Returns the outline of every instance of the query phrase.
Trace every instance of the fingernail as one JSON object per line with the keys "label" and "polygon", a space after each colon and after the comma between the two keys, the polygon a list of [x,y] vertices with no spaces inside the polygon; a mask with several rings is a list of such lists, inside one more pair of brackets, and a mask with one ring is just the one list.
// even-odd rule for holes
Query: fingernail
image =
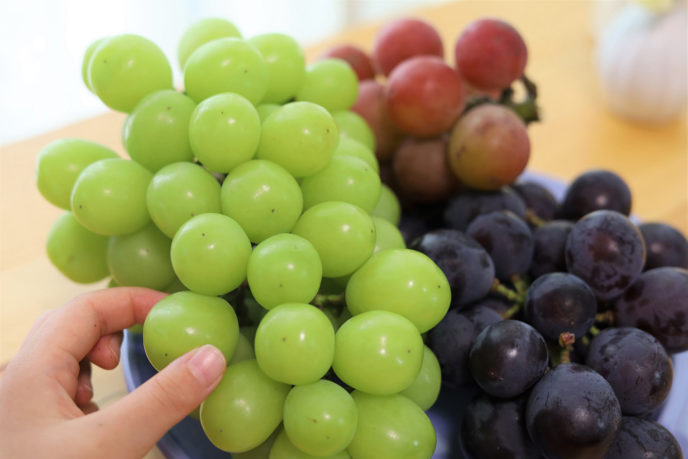
{"label": "fingernail", "polygon": [[203,345],[188,362],[189,368],[191,372],[201,384],[205,387],[212,385],[219,379],[226,369],[226,360],[222,353],[215,347],[211,345]]}

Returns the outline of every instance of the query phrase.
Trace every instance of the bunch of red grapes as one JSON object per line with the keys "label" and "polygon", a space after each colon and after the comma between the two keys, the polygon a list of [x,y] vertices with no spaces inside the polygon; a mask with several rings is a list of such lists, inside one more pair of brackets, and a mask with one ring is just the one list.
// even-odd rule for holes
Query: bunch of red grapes
{"label": "bunch of red grapes", "polygon": [[[370,56],[357,47],[343,44],[322,55],[348,60],[360,79],[359,97],[353,109],[364,118],[374,132],[383,181],[395,191],[404,206],[400,228],[410,248],[424,252],[443,270],[453,290],[450,313],[426,337],[441,366],[443,390],[457,390],[473,400],[466,406],[454,407],[463,414],[458,457],[578,458],[683,457],[678,440],[656,420],[673,384],[673,355],[688,350],[688,241],[675,227],[662,223],[637,224],[629,218],[632,200],[628,184],[613,171],[593,170],[578,176],[558,198],[539,183],[522,179],[531,152],[526,123],[537,119],[534,85],[524,76],[528,50],[517,29],[498,19],[481,19],[466,26],[454,44],[454,67],[445,61],[442,39],[432,25],[415,18],[389,22],[378,34]],[[528,90],[530,107],[523,111],[513,102],[513,84],[520,80]]]}

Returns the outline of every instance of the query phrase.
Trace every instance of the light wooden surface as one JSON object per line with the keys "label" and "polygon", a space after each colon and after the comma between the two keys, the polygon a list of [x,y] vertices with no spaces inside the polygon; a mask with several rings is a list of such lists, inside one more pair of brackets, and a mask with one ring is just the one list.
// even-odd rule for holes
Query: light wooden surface
{"label": "light wooden surface", "polygon": [[[448,60],[452,61],[453,42],[466,24],[480,17],[495,16],[511,22],[523,35],[529,48],[528,74],[539,86],[543,121],[530,127],[532,153],[529,169],[568,181],[583,171],[593,168],[613,169],[627,180],[633,193],[633,212],[643,220],[666,221],[688,235],[688,142],[685,116],[665,126],[634,125],[616,118],[603,107],[596,84],[592,52],[594,41],[590,34],[591,1],[499,1],[481,0],[456,2],[441,7],[419,11],[413,15],[426,19],[436,26],[444,37]],[[50,264],[44,252],[45,239],[52,223],[61,212],[42,199],[34,185],[34,160],[42,147],[54,140],[67,137],[77,137],[97,141],[124,154],[120,138],[123,114],[110,113],[17,143],[0,147],[0,305],[0,364],[12,358],[35,319],[44,311],[58,306],[79,293],[103,287],[106,282],[85,286],[72,283],[64,278]],[[331,44],[346,42],[357,44],[369,50],[380,24],[369,24],[346,31],[306,50],[310,61]],[[95,400],[103,406],[126,394],[121,368],[110,372],[98,371],[94,372]],[[162,457],[158,451],[152,451],[149,457]]]}

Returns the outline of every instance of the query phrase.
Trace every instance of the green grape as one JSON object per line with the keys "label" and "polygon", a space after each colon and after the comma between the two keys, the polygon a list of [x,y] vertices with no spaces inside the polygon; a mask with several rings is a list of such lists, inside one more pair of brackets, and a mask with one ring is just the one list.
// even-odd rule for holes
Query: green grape
{"label": "green grape", "polygon": [[257,153],[257,158],[269,160],[281,165],[295,177],[302,177],[310,175],[322,169],[329,163],[339,140],[339,133],[333,118],[323,107],[309,102],[291,102],[277,109],[263,122],[260,141]]}
{"label": "green grape", "polygon": [[259,51],[252,45],[242,39],[226,37],[214,40],[206,43],[197,48],[187,59],[184,69],[185,88],[188,95],[198,103],[213,95],[228,92],[236,93],[246,98],[254,105],[258,104],[266,93],[268,86],[268,69]]}
{"label": "green grape", "polygon": [[106,260],[106,253],[108,241],[107,237],[93,233],[82,226],[78,222],[70,212],[65,212],[55,221],[47,237],[46,248],[48,257],[52,263],[61,273],[74,282],[83,283],[90,283],[98,281],[106,277],[109,273]]}
{"label": "green grape", "polygon": [[241,34],[235,25],[231,22],[222,18],[206,18],[196,22],[186,29],[178,43],[177,56],[180,67],[183,71],[187,60],[192,53],[200,46],[210,41],[221,38],[230,37],[241,38]]}
{"label": "green grape", "polygon": [[221,298],[202,295],[190,292],[178,292],[165,297],[153,306],[146,317],[143,330],[143,342],[146,356],[155,369],[160,371],[174,360],[189,351],[206,344],[210,344],[218,348],[229,362],[232,357],[237,344],[239,332],[238,321],[234,310],[231,305]]}
{"label": "green grape", "polygon": [[307,209],[317,204],[329,201],[339,201],[353,204],[368,212],[372,211],[379,199],[381,182],[378,173],[363,160],[352,156],[334,156],[325,168],[301,180],[301,190],[303,195],[304,207]]}
{"label": "green grape", "polygon": [[307,68],[303,83],[296,95],[296,100],[312,102],[322,106],[331,112],[350,109],[354,104],[358,96],[358,78],[349,64],[339,59],[323,59],[312,64]]}
{"label": "green grape", "polygon": [[304,212],[296,224],[292,232],[310,241],[316,249],[320,256],[323,268],[323,277],[339,277],[352,273],[368,259],[374,250],[376,237],[374,224],[368,214],[359,207],[343,202],[325,202],[314,206]]}
{"label": "green grape", "polygon": [[338,377],[349,386],[371,394],[387,395],[397,393],[408,387],[417,376],[421,368],[423,355],[423,340],[418,330],[412,322],[400,315],[386,311],[369,311],[354,316],[341,325],[336,334],[334,361],[332,367]]}
{"label": "green grape", "polygon": [[258,243],[273,235],[290,231],[294,226],[302,212],[303,204],[302,194],[297,182],[285,169],[274,163],[264,160],[252,160],[240,165],[231,171],[224,181],[221,192],[222,212],[236,220],[244,230],[252,242]]}
{"label": "green grape", "polygon": [[194,160],[189,141],[189,121],[196,105],[190,97],[173,90],[160,90],[145,96],[127,118],[123,127],[123,143],[131,158],[151,171],[155,172],[166,165],[177,162]]}
{"label": "green grape", "polygon": [[233,453],[232,456],[233,459],[267,459],[269,456],[271,448],[274,443],[277,436],[281,431],[281,428],[276,428],[267,440],[262,443],[256,447],[248,451],[240,453]]}
{"label": "green grape", "polygon": [[374,223],[376,232],[376,241],[374,253],[388,249],[405,249],[406,247],[405,242],[401,233],[398,228],[388,221],[379,217],[371,216]]}
{"label": "green grape", "polygon": [[436,433],[430,420],[427,416],[417,405],[407,398],[400,395],[389,395],[383,396],[367,394],[360,391],[353,391],[352,396],[358,409],[358,421],[356,433],[347,451],[356,459],[431,459],[436,447]]}
{"label": "green grape", "polygon": [[[267,312],[267,310],[258,303],[253,297],[250,290],[243,292],[244,298],[244,304],[246,312],[246,316],[250,323],[255,324],[256,329],[259,322],[260,322]],[[252,332],[252,336],[251,341],[253,344],[255,336],[255,329]]]}
{"label": "green grape", "polygon": [[135,233],[151,221],[146,204],[146,190],[152,178],[152,174],[146,169],[134,161],[118,158],[99,160],[87,166],[78,177],[73,187],[71,195],[71,207],[75,217],[83,226],[95,233],[105,235],[121,235]]}
{"label": "green grape", "polygon": [[173,281],[163,288],[162,291],[168,293],[174,293],[182,291],[187,291],[187,289],[179,279],[175,276],[173,280]]}
{"label": "green grape", "polygon": [[335,333],[329,320],[321,310],[309,304],[287,303],[278,306],[268,311],[259,324],[255,338],[255,355],[261,369],[274,380],[294,385],[313,383],[323,377],[331,366],[335,350]]}
{"label": "green grape", "polygon": [[350,459],[349,453],[345,450],[335,454],[323,456],[313,456],[302,451],[291,442],[285,430],[281,429],[273,444],[268,457],[270,459],[315,459],[319,458],[330,459]]}
{"label": "green grape", "polygon": [[281,104],[293,98],[301,86],[305,73],[305,58],[301,46],[290,36],[279,33],[265,33],[246,40],[256,47],[263,57],[268,69],[269,80],[267,92],[263,98],[263,102]]}
{"label": "green grape", "polygon": [[221,450],[239,453],[251,450],[267,440],[279,425],[282,419],[283,407],[290,386],[273,380],[263,373],[255,360],[251,359],[229,366],[223,378],[215,389],[201,405],[201,425],[209,440]]}
{"label": "green grape", "polygon": [[232,93],[220,93],[201,101],[192,113],[188,130],[192,149],[199,161],[210,170],[226,173],[238,165],[249,160],[254,156],[260,137],[261,122],[257,112],[252,103],[240,95]]}
{"label": "green grape", "polygon": [[332,112],[332,115],[339,129],[340,133],[348,137],[361,143],[374,153],[376,149],[376,143],[374,133],[366,121],[358,113],[348,110],[340,110]]}
{"label": "green grape", "polygon": [[308,240],[293,234],[279,234],[263,240],[255,247],[249,259],[248,265],[247,278],[252,295],[264,308],[269,309],[284,303],[310,303],[318,292],[322,276],[322,266],[318,253]]}
{"label": "green grape", "polygon": [[354,273],[347,285],[346,292],[346,304],[354,316],[366,311],[377,310],[385,310],[397,313],[412,321],[422,334],[435,326],[444,316],[449,309],[450,299],[450,288],[445,275],[430,258],[419,252],[408,249],[389,249],[376,253],[359,269]]}
{"label": "green grape", "polygon": [[408,398],[414,402],[424,411],[429,410],[438,398],[441,387],[441,371],[439,363],[435,355],[429,347],[424,346],[422,367],[418,375],[411,385],[404,389],[400,394]]}
{"label": "green grape", "polygon": [[401,218],[401,205],[396,195],[388,186],[383,183],[381,187],[381,191],[379,199],[374,209],[372,210],[371,215],[382,218],[392,223],[393,225],[398,226]]}
{"label": "green grape", "polygon": [[159,290],[163,289],[174,281],[175,275],[170,259],[170,249],[171,243],[170,239],[151,223],[138,232],[127,235],[110,237],[107,252],[107,263],[112,276],[121,286],[140,286]]}
{"label": "green grape", "polygon": [[143,324],[136,324],[132,326],[127,328],[127,332],[136,335],[142,335],[143,331]]}
{"label": "green grape", "polygon": [[379,164],[374,152],[360,142],[341,133],[339,143],[334,153],[334,156],[347,156],[356,157],[366,162],[377,174],[379,171]]}
{"label": "green grape", "polygon": [[337,454],[345,450],[350,443],[356,430],[357,420],[357,409],[352,397],[344,388],[333,382],[326,380],[321,380],[311,384],[293,387],[287,396],[284,406],[284,429],[291,443],[304,452],[319,457]]}
{"label": "green grape", "polygon": [[[255,340],[255,334],[257,329],[257,325],[249,325],[247,326],[241,326],[240,329],[240,333],[243,334],[252,345],[252,347]],[[259,308],[264,310],[265,311],[263,308]]]}
{"label": "green grape", "polygon": [[153,42],[143,37],[132,34],[122,34],[105,39],[94,50],[88,65],[88,80],[91,84],[92,89],[105,105],[115,110],[130,113],[144,96],[161,89],[172,89],[172,71],[169,63],[163,51]]}
{"label": "green grape", "polygon": [[171,248],[171,258],[174,271],[183,284],[193,292],[208,295],[220,295],[234,290],[245,280],[248,260],[251,252],[251,244],[248,238],[237,222],[222,214],[208,213],[195,216],[182,225],[173,238]]}
{"label": "green grape", "polygon": [[246,360],[255,359],[255,355],[252,344],[247,337],[243,333],[239,333],[236,347],[232,357],[227,364],[230,365],[238,363]]}
{"label": "green grape", "polygon": [[79,139],[62,139],[52,142],[44,147],[38,155],[36,163],[36,178],[38,190],[45,199],[54,205],[66,210],[70,210],[70,197],[74,184],[82,170],[94,162],[103,159],[118,158],[117,154],[108,148],[99,144]]}
{"label": "green grape", "polygon": [[278,104],[268,103],[262,103],[256,107],[257,112],[259,117],[262,124],[268,116],[281,107],[282,106]]}
{"label": "green grape", "polygon": [[153,221],[163,233],[172,238],[181,226],[192,217],[205,213],[220,213],[221,209],[220,195],[221,187],[212,174],[199,165],[186,162],[181,162],[168,165],[159,170],[153,177],[147,189],[146,198],[148,209]]}
{"label": "green grape", "polygon": [[89,44],[89,46],[87,47],[82,60],[82,66],[81,70],[83,82],[90,92],[94,92],[91,82],[89,80],[88,71],[90,63],[90,60],[93,55],[95,50],[109,37],[102,37]]}

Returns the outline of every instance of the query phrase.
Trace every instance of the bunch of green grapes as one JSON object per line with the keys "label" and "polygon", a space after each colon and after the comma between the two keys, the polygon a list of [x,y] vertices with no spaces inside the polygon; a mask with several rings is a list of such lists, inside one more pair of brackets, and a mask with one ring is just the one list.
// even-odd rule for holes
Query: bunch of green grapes
{"label": "bunch of green grapes", "polygon": [[425,411],[437,400],[441,369],[421,336],[442,320],[450,305],[450,289],[445,275],[426,255],[407,249],[397,227],[401,213],[396,196],[380,182],[373,132],[351,109],[358,95],[358,78],[346,62],[327,58],[307,67],[301,45],[285,34],[266,34],[244,39],[230,21],[213,19],[194,24],[181,38],[178,57],[184,73],[184,92],[173,87],[170,63],[157,45],[138,35],[121,35],[99,39],[89,47],[82,62],[85,85],[110,108],[128,113],[121,135],[128,159],[103,146],[79,139],[64,139],[44,147],[37,162],[37,188],[48,201],[66,210],[51,230],[47,242],[48,257],[65,276],[76,282],[91,283],[111,276],[111,286],[143,286],[172,293],[151,310],[143,326],[143,342],[148,359],[158,371],[185,352],[204,344],[213,344],[223,352],[229,365],[223,380],[196,413],[209,440],[220,449],[238,454],[258,449],[271,457],[431,458],[437,436]]}

